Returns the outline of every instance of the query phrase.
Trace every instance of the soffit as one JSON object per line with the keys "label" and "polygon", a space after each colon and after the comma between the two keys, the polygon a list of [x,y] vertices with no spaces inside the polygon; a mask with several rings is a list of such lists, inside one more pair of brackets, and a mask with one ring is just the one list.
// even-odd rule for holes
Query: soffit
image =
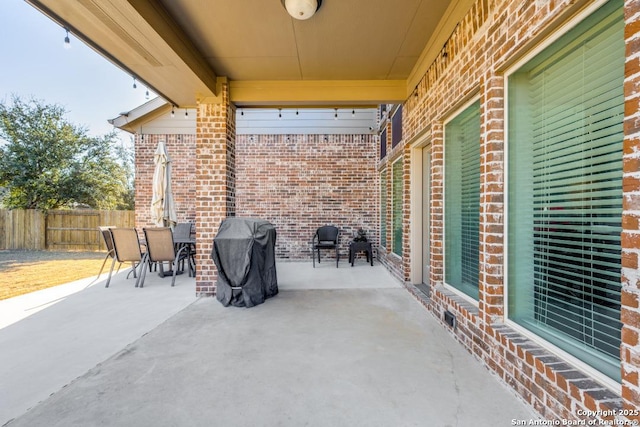
{"label": "soffit", "polygon": [[231,80],[355,80],[406,79],[448,6],[450,1],[436,0],[340,0],[325,0],[316,14],[310,20],[296,21],[286,13],[279,0],[210,0],[204,9],[201,0],[161,0],[164,6],[184,30],[218,75],[226,76]]}
{"label": "soffit", "polygon": [[316,15],[305,21],[297,21],[289,16],[279,0],[27,0],[127,71],[133,74],[171,102],[181,106],[193,106],[198,99],[217,95],[216,76],[224,76],[231,82],[232,100],[240,105],[371,104],[381,101],[402,101],[443,45],[439,41],[445,39],[474,0],[324,0]]}

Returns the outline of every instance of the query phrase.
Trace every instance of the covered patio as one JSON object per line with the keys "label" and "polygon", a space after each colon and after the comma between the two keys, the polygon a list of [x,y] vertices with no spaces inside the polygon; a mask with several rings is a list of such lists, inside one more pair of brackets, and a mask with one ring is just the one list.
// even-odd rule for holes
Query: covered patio
{"label": "covered patio", "polygon": [[[535,420],[535,415],[447,334],[433,317],[380,265],[335,268],[330,262],[313,269],[310,262],[278,263],[280,294],[251,309],[224,307],[214,299],[194,297],[195,279],[180,275],[175,288],[154,274],[143,289],[136,289],[123,272],[115,276],[107,290],[103,281],[65,285],[58,289],[0,302],[0,310],[18,320],[0,329],[0,384],[0,424],[9,426],[180,425],[272,426],[277,425],[341,426],[448,425],[508,426],[512,419]],[[19,318],[40,308],[35,314]]]}
{"label": "covered patio", "polygon": [[[318,226],[334,224],[347,230],[343,247],[357,228],[367,229],[384,269],[415,294],[420,286],[431,296],[426,307],[446,332],[541,415],[551,420],[640,422],[640,161],[640,71],[640,2],[630,0],[527,1],[517,0],[368,0],[324,1],[311,18],[302,20],[288,14],[281,0],[214,1],[178,0],[26,0],[163,98],[118,117],[136,137],[136,206],[148,206],[143,184],[150,146],[162,139],[183,158],[182,201],[177,201],[179,219],[196,221],[197,265],[196,296],[216,294],[217,272],[209,256],[220,221],[231,216],[259,217],[277,226],[282,259],[308,259],[309,240]],[[360,110],[375,109],[375,125],[358,132],[327,132],[319,128],[271,126],[317,108],[328,110],[336,124]],[[418,347],[419,357],[426,357],[423,326],[408,347],[388,336],[400,361]],[[270,130],[242,130],[242,118],[257,110],[271,115]],[[159,129],[179,117],[195,121],[189,133],[180,124],[147,135],[142,118],[157,120]],[[351,310],[344,326],[356,333],[361,311]],[[200,334],[206,320],[190,324],[184,334]],[[148,215],[137,209],[136,227],[148,226]],[[313,312],[303,310],[303,323],[314,319]],[[206,358],[197,367],[216,370]],[[310,336],[329,340],[320,328]],[[381,322],[389,312],[376,311]],[[359,307],[373,307],[366,298]],[[415,369],[430,367],[417,361]],[[449,376],[447,387],[458,380]]]}

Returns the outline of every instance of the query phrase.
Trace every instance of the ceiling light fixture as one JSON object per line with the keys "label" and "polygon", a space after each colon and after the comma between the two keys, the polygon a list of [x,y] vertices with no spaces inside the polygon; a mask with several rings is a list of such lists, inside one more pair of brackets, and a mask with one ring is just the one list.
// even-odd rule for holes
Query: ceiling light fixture
{"label": "ceiling light fixture", "polygon": [[294,19],[301,20],[305,20],[311,18],[320,7],[322,3],[322,0],[280,0],[288,12]]}

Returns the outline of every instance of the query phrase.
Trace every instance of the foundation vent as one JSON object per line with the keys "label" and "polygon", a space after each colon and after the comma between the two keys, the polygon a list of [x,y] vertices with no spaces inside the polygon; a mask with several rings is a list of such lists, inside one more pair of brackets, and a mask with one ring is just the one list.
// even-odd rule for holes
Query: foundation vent
{"label": "foundation vent", "polygon": [[457,328],[456,327],[456,318],[454,314],[447,310],[445,311],[444,312],[444,317],[445,323],[451,327],[453,329]]}

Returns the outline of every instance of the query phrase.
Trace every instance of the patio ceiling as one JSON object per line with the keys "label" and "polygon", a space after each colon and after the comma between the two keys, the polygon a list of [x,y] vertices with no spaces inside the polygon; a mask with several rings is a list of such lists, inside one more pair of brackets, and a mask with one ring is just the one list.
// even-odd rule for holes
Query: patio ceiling
{"label": "patio ceiling", "polygon": [[474,0],[324,0],[318,12],[309,20],[299,21],[290,17],[279,0],[26,0],[143,83],[178,107],[194,107],[199,99],[219,96],[220,77],[228,78],[232,102],[239,106],[315,106],[340,105],[361,106],[404,101],[436,56],[460,19],[468,10]]}

